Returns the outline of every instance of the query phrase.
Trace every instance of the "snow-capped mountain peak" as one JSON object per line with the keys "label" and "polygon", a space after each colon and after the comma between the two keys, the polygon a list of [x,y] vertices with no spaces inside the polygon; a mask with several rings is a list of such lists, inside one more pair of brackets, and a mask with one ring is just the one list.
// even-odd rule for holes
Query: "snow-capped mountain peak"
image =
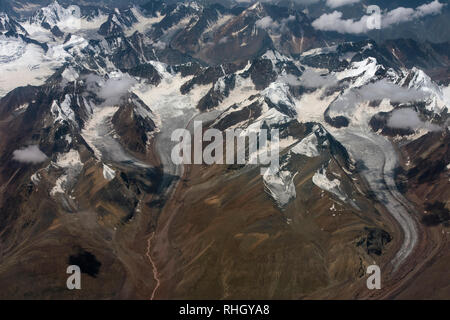
{"label": "snow-capped mountain peak", "polygon": [[74,20],[81,20],[81,11],[79,6],[73,5],[69,6],[66,8],[59,4],[58,1],[55,1],[46,7],[40,9],[36,13],[31,19],[32,22],[42,24],[47,24],[52,27],[61,23],[68,22],[74,23]]}
{"label": "snow-capped mountain peak", "polygon": [[9,17],[9,15],[3,12],[0,12],[0,33],[6,32],[4,33],[14,35],[22,34],[20,35],[26,35],[27,33],[23,27],[16,21],[13,19]]}

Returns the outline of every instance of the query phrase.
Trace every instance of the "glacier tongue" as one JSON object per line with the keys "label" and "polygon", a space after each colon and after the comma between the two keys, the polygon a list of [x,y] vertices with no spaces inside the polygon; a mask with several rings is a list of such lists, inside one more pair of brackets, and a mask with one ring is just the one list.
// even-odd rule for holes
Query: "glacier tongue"
{"label": "glacier tongue", "polygon": [[362,161],[367,169],[363,170],[362,174],[369,185],[372,191],[376,193],[377,197],[392,215],[397,220],[404,232],[404,239],[401,248],[393,261],[394,266],[398,267],[411,253],[415,246],[418,240],[417,228],[415,221],[404,205],[409,202],[399,193],[394,178],[396,169],[398,165],[398,158],[395,148],[389,140],[372,132],[366,127],[357,127],[346,130],[335,130],[333,134],[347,149],[355,160]]}

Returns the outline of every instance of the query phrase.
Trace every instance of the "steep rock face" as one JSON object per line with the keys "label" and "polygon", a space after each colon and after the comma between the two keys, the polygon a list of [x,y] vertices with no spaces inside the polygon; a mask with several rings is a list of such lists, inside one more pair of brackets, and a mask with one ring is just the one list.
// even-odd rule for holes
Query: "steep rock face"
{"label": "steep rock face", "polygon": [[124,104],[120,106],[118,111],[114,115],[112,119],[112,123],[116,132],[120,137],[122,144],[132,151],[145,154],[147,150],[147,146],[149,142],[149,134],[155,134],[156,126],[152,118],[154,116],[151,111],[141,100],[136,97],[129,97]]}
{"label": "steep rock face", "polygon": [[273,70],[273,66],[271,61],[267,59],[255,59],[252,65],[246,74],[242,75],[245,77],[250,76],[257,90],[263,90],[271,83],[276,79],[277,75]]}
{"label": "steep rock face", "polygon": [[0,33],[5,34],[11,36],[15,35],[16,36],[20,34],[23,35],[27,35],[27,33],[25,29],[14,19],[7,14],[3,12],[0,12]]}
{"label": "steep rock face", "polygon": [[167,5],[164,1],[158,0],[154,0],[156,1],[150,1],[143,4],[141,6],[144,12],[152,16],[158,16],[156,15],[165,9]]}
{"label": "steep rock face", "polygon": [[426,207],[438,206],[441,202],[444,207],[448,209],[450,205],[448,202],[449,197],[448,182],[448,164],[450,160],[449,141],[449,134],[448,129],[443,132],[432,132],[406,144],[402,148],[406,163],[397,176],[398,182],[402,189],[406,194],[411,195],[418,204],[423,207],[426,214],[422,217],[426,219],[427,213],[432,214],[434,210],[427,210]]}
{"label": "steep rock face", "polygon": [[108,19],[100,28],[98,32],[99,34],[104,36],[107,37],[112,38],[124,35],[124,31],[122,27],[117,20],[116,16],[114,14],[110,14],[112,15],[109,15]]}
{"label": "steep rock face", "polygon": [[[208,32],[212,32],[216,23],[219,23],[219,27],[222,21],[227,21],[227,16],[231,18],[231,12],[221,5],[219,4],[215,4],[208,7],[203,10],[199,18],[192,27],[180,31],[172,40],[171,45],[184,53],[194,55],[201,50],[204,43],[209,41],[209,37],[213,37]],[[220,22],[219,19],[223,19]]]}
{"label": "steep rock face", "polygon": [[[428,297],[441,299],[448,294],[448,290],[442,285],[442,280],[447,272],[446,264],[450,255],[450,249],[447,239],[443,239],[442,235],[449,232],[450,225],[449,180],[449,133],[448,128],[441,132],[432,132],[424,135],[419,138],[402,145],[400,149],[403,157],[402,165],[397,171],[396,182],[403,194],[414,204],[421,233],[429,237],[435,236],[439,247],[439,256],[430,268],[426,268],[418,275],[414,286],[407,286],[398,297],[405,298],[424,297],[424,291]],[[437,289],[429,290],[430,285]],[[422,288],[419,293],[418,287]]]}
{"label": "steep rock face", "polygon": [[262,115],[263,105],[258,101],[257,101],[243,107],[236,105],[231,106],[225,115],[220,117],[215,126],[218,129],[224,131],[229,128],[233,127],[238,124],[249,120],[250,121],[255,120]]}
{"label": "steep rock face", "polygon": [[307,16],[301,12],[294,12],[285,18],[284,23],[286,23],[287,29],[283,32],[278,44],[276,45],[277,49],[284,53],[293,55],[301,53],[313,48],[322,47],[324,43],[321,34],[311,26],[311,22]]}
{"label": "steep rock face", "polygon": [[163,38],[164,40],[166,35],[170,37],[172,32],[180,31],[181,28],[191,24],[198,19],[198,14],[201,9],[199,5],[193,3],[193,5],[189,5],[189,3],[179,3],[177,4],[165,5],[157,9],[155,7],[157,13],[163,18],[158,22],[153,25],[153,28],[150,32],[151,37],[154,39],[158,39]]}
{"label": "steep rock face", "polygon": [[108,18],[100,27],[98,31],[99,34],[107,38],[119,37],[124,35],[125,29],[131,28],[133,24],[137,23],[138,20],[134,13],[132,9],[128,9],[124,10],[115,9],[112,13],[109,14]]}
{"label": "steep rock face", "polygon": [[[1,100],[0,105],[14,108],[16,111],[19,106],[23,106],[23,110],[18,110],[13,118],[8,123],[9,130],[11,130],[11,135],[5,138],[8,152],[3,155],[9,157],[14,149],[18,146],[34,143],[40,144],[44,152],[60,152],[62,146],[68,146],[64,136],[67,134],[74,136],[79,134],[79,129],[87,118],[89,108],[85,103],[74,91],[74,87],[69,86],[62,90],[56,84],[50,84],[43,87],[26,87],[17,89]],[[78,95],[83,89],[79,88]]]}
{"label": "steep rock face", "polygon": [[259,53],[265,51],[271,44],[271,40],[267,33],[258,29],[256,23],[259,19],[265,9],[259,4],[243,11],[237,16],[218,28],[214,35],[213,41],[215,45],[206,46],[199,56],[208,61],[212,62],[221,61],[238,61],[247,60]]}
{"label": "steep rock face", "polygon": [[384,248],[388,243],[392,241],[392,237],[385,231],[380,229],[374,228],[365,228],[366,236],[359,241],[357,245],[360,246],[364,246],[369,254],[381,255]]}
{"label": "steep rock face", "polygon": [[13,114],[15,110],[20,110],[20,106],[26,106],[29,102],[33,101],[38,93],[39,89],[36,87],[30,86],[19,88],[15,89],[0,100],[0,119],[4,119],[7,118]]}
{"label": "steep rock face", "polygon": [[142,64],[130,69],[124,69],[123,71],[131,75],[140,78],[145,79],[149,82],[147,83],[157,86],[161,81],[161,76],[152,64]]}
{"label": "steep rock face", "polygon": [[302,62],[309,66],[317,68],[326,68],[330,70],[337,71],[342,71],[348,66],[348,62],[345,60],[341,60],[337,55],[333,54],[327,54],[323,53],[325,54],[314,55],[303,58]]}
{"label": "steep rock face", "polygon": [[172,66],[171,65],[171,70],[176,73],[180,73],[182,77],[192,76],[201,72],[202,68],[202,67],[199,63],[195,62],[190,62],[183,64],[179,64]]}
{"label": "steep rock face", "polygon": [[198,102],[197,108],[201,111],[206,111],[214,108],[218,106],[225,98],[229,96],[231,91],[235,88],[236,81],[236,77],[233,73],[232,75],[225,76],[215,81],[213,86],[207,94]]}
{"label": "steep rock face", "polygon": [[404,65],[407,68],[417,67],[422,69],[429,70],[435,68],[444,67],[449,65],[450,43],[432,43],[426,42],[422,44],[410,39],[399,39],[387,41],[382,45],[389,49],[400,64]]}
{"label": "steep rock face", "polygon": [[235,64],[231,63],[229,64],[225,64],[212,67],[208,67],[200,70],[194,75],[194,77],[187,82],[183,84],[180,90],[182,94],[187,94],[192,90],[194,86],[199,85],[206,85],[211,83],[215,83],[222,77],[235,72],[244,66],[241,64]]}
{"label": "steep rock face", "polygon": [[139,212],[140,208],[139,203],[142,198],[143,194],[155,193],[158,188],[161,178],[161,172],[150,168],[139,170],[134,170],[125,166],[115,165],[113,171],[116,175],[107,179],[102,173],[105,169],[97,163],[90,161],[85,164],[76,184],[73,189],[73,193],[78,205],[77,211],[88,210],[94,210],[100,223],[110,228],[129,223]]}
{"label": "steep rock face", "polygon": [[228,10],[219,5],[215,5],[205,8],[202,13],[189,28],[180,32],[173,38],[171,45],[183,52],[210,63],[217,63],[231,61],[241,61],[251,59],[270,48],[275,48],[282,53],[291,54],[298,54],[307,50],[323,44],[319,33],[312,28],[311,23],[303,13],[268,4],[257,3],[248,8]]}
{"label": "steep rock face", "polygon": [[52,34],[56,37],[60,38],[64,37],[65,33],[60,30],[58,26],[54,26],[51,30]]}

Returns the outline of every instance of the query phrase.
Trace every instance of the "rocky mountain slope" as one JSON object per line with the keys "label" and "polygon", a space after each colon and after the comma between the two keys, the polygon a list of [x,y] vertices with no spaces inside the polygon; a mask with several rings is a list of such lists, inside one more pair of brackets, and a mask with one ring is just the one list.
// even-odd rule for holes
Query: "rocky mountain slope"
{"label": "rocky mountain slope", "polygon": [[[450,101],[448,82],[448,44],[418,43],[412,40],[397,40],[378,43],[372,40],[347,42],[340,37],[333,42],[313,27],[307,14],[294,8],[258,3],[245,7],[205,6],[192,2],[171,4],[156,2],[122,8],[104,4],[79,7],[54,2],[25,18],[14,18],[8,13],[0,14],[0,135],[0,281],[3,298],[241,299],[360,298],[430,297],[449,298],[448,283],[443,283],[448,252],[448,108]],[[185,128],[193,132],[193,122],[203,120],[204,129],[230,130],[239,129],[248,134],[260,128],[280,130],[280,166],[262,173],[260,164],[212,165],[176,165],[171,159],[173,130]],[[74,262],[81,264],[84,290],[75,292],[65,289],[66,267]],[[382,268],[384,288],[380,293],[367,291],[365,269],[374,262]],[[441,286],[436,292],[421,291],[429,280]],[[257,156],[247,149],[246,160]]]}

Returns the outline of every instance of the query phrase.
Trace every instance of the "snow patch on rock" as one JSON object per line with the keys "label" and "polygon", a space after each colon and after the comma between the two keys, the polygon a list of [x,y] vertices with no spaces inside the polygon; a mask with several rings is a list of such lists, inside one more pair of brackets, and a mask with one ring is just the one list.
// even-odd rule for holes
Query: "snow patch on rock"
{"label": "snow patch on rock", "polygon": [[329,180],[326,175],[326,170],[322,168],[314,174],[312,180],[314,184],[323,190],[327,191],[333,194],[338,197],[341,201],[345,201],[346,200],[346,196],[344,195],[340,189],[340,183],[339,179]]}
{"label": "snow patch on rock", "polygon": [[280,208],[284,207],[292,200],[296,198],[296,191],[295,187],[294,180],[296,174],[293,174],[289,171],[276,168],[269,168],[266,172],[263,177],[264,184],[267,192],[274,200]]}
{"label": "snow patch on rock", "polygon": [[296,154],[299,154],[304,155],[311,158],[319,156],[319,152],[317,148],[318,142],[317,135],[313,132],[292,148],[291,151]]}
{"label": "snow patch on rock", "polygon": [[73,110],[72,110],[70,106],[72,101],[70,96],[66,94],[65,98],[62,103],[58,104],[55,100],[53,103],[51,107],[51,112],[54,118],[54,122],[62,122],[64,121],[71,122],[76,125],[75,114]]}
{"label": "snow patch on rock", "polygon": [[106,180],[111,181],[115,178],[116,174],[114,170],[105,164],[103,164],[103,175],[105,179]]}
{"label": "snow patch on rock", "polygon": [[68,153],[60,154],[57,157],[55,165],[60,168],[64,169],[64,174],[62,175],[56,180],[54,188],[53,188],[50,193],[53,197],[58,194],[65,194],[74,183],[74,181],[78,176],[83,168],[83,164],[81,161],[80,156],[77,150],[71,149]]}

